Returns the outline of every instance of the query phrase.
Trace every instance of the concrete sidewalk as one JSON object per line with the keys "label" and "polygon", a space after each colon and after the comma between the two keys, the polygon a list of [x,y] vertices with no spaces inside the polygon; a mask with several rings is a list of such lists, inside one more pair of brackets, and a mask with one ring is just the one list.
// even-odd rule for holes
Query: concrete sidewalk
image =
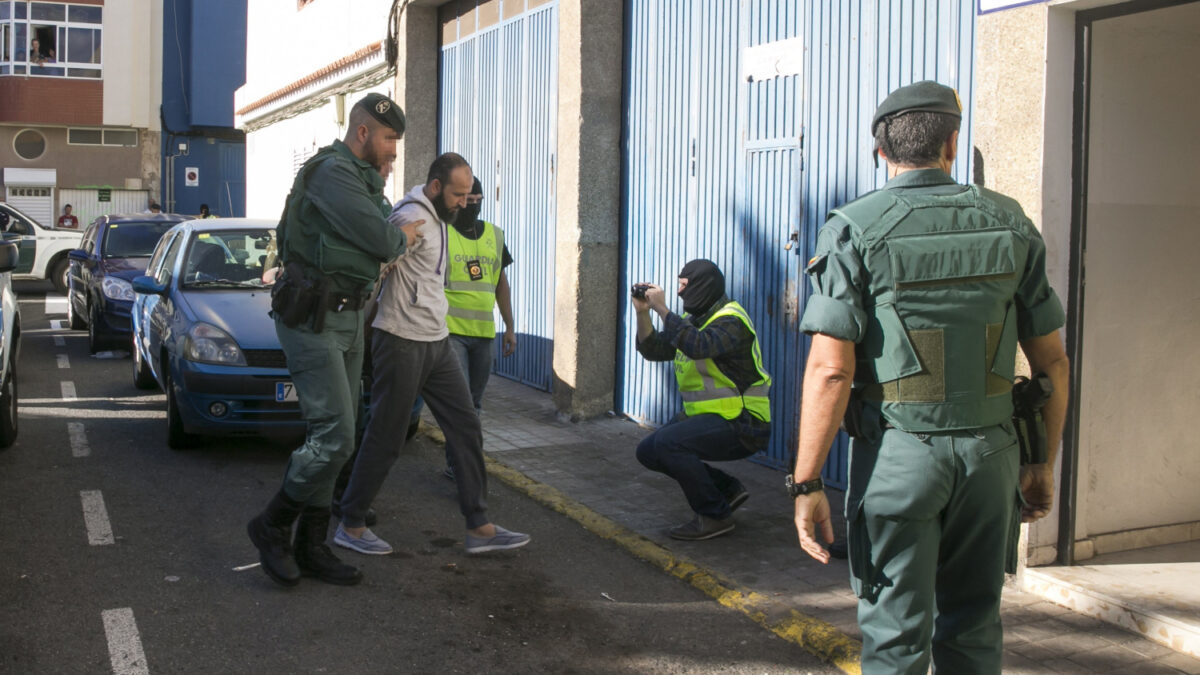
{"label": "concrete sidewalk", "polygon": [[[688,520],[692,515],[675,481],[644,469],[635,459],[635,446],[649,431],[627,420],[614,418],[573,423],[558,418],[549,395],[497,376],[489,382],[483,413],[484,446],[492,476],[512,485],[658,567],[700,588],[723,604],[744,613],[782,637],[795,642],[847,672],[856,673],[860,634],[855,621],[856,597],[850,592],[845,561],[834,560],[824,566],[809,558],[798,547],[782,473],[747,461],[721,464],[721,468],[738,477],[750,491],[750,499],[736,512],[737,529],[729,535],[705,542],[681,542],[666,537],[665,529]],[[1200,673],[1200,660],[1016,589],[1006,588],[1002,613],[1005,629],[1005,673]],[[841,493],[830,491],[836,530],[842,531]],[[534,536],[533,547],[554,545]]]}

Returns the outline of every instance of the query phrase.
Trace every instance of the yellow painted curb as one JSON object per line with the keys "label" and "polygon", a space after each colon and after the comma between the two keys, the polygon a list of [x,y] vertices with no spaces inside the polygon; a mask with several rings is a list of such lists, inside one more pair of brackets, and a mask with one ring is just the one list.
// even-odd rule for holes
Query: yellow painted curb
{"label": "yellow painted curb", "polygon": [[532,479],[491,456],[485,456],[488,472],[513,488],[575,521],[591,532],[624,548],[633,554],[702,591],[724,606],[739,611],[782,638],[797,645],[848,674],[861,675],[860,663],[861,643],[846,635],[831,624],[798,612],[762,594],[747,590],[685,558],[677,556],[667,549],[577,502],[555,488]]}

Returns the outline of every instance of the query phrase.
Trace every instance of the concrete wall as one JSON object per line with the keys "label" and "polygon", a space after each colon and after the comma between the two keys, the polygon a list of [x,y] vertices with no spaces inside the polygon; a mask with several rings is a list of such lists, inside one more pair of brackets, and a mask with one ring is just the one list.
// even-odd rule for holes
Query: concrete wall
{"label": "concrete wall", "polygon": [[557,222],[554,336],[554,399],[558,410],[575,418],[598,415],[612,408],[615,376],[618,270],[619,266],[622,63],[618,46],[623,44],[622,3],[605,0],[559,0],[557,159]]}
{"label": "concrete wall", "polygon": [[406,133],[397,151],[396,180],[401,190],[425,182],[429,166],[437,156],[439,45],[437,10],[432,2],[425,6],[410,5],[401,18],[397,33],[401,36],[401,54],[394,84],[395,100],[406,113]]}
{"label": "concrete wall", "polygon": [[1200,2],[1096,22],[1093,30],[1084,334],[1080,398],[1079,537],[1197,520],[1200,515],[1200,451],[1189,421],[1200,407],[1200,360],[1193,358],[1195,336],[1200,333],[1200,274],[1193,258],[1200,247],[1200,138],[1195,129],[1195,112],[1200,102],[1200,73],[1190,66],[1200,61]]}
{"label": "concrete wall", "polygon": [[[121,189],[126,188],[130,179],[136,181],[143,178],[141,162],[142,150],[137,147],[114,147],[67,145],[67,128],[52,128],[36,127],[46,139],[46,151],[41,158],[29,162],[18,157],[13,149],[12,138],[26,126],[0,126],[0,166],[26,168],[55,168],[57,172],[57,188],[74,188],[96,186],[105,186]],[[143,130],[140,140],[145,144],[153,143]]]}
{"label": "concrete wall", "polygon": [[161,66],[162,62],[162,0],[127,0],[126,2],[110,3],[105,6],[103,18],[103,60],[104,82],[103,125],[160,130],[159,108],[162,100]]}

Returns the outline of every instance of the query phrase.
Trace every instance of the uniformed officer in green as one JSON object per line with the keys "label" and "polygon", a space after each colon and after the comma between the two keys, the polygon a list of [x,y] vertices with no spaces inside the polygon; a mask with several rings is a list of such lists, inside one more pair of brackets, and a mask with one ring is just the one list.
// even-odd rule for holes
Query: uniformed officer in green
{"label": "uniformed officer in green", "polygon": [[[248,535],[259,551],[263,570],[279,584],[294,586],[304,574],[331,583],[349,585],[361,582],[361,572],[337,559],[326,545],[334,480],[354,448],[356,415],[359,407],[363,353],[363,305],[372,291],[382,263],[390,262],[421,237],[419,222],[396,228],[386,220],[389,210],[383,196],[384,176],[396,156],[396,143],[404,132],[405,120],[401,107],[385,96],[370,93],[352,107],[346,138],[321,149],[298,171],[277,232],[284,271],[274,285],[273,311],[278,335],[308,428],[305,443],[291,454],[282,487],[263,512],[248,523]],[[299,520],[293,546],[291,529]]]}
{"label": "uniformed officer in green", "polygon": [[[788,481],[801,547],[822,563],[830,557],[817,538],[833,542],[829,505],[818,477],[844,413],[853,433],[846,512],[852,585],[859,597],[858,617],[863,637],[863,673],[927,673],[931,657],[938,673],[1000,673],[1002,639],[999,608],[1005,570],[1014,571],[1019,524],[1046,515],[1053,499],[1052,466],[1067,404],[1068,363],[1059,330],[1065,321],[1060,301],[1046,280],[1044,240],[1014,200],[985,189],[957,184],[949,174],[957,153],[961,106],[954,89],[928,81],[899,88],[879,105],[872,124],[876,152],[887,161],[887,185],[832,212],[818,235],[816,253],[806,269],[813,288],[800,327],[813,337],[804,379],[797,464]],[[1018,344],[1035,372],[1049,374],[1055,390],[1044,411],[1051,461],[1020,467],[1012,414],[1012,388]]]}

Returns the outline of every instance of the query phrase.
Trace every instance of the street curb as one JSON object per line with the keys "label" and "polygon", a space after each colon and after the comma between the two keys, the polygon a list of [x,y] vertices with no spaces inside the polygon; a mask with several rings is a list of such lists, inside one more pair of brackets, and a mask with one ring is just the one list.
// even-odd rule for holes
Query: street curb
{"label": "street curb", "polygon": [[[537,481],[490,455],[484,455],[488,473],[534,500],[566,516],[597,536],[617,544],[639,558],[700,590],[724,606],[738,611],[782,638],[797,645],[849,675],[861,675],[860,663],[861,643],[846,635],[831,624],[799,612],[762,594],[741,587],[717,573],[671,551],[574,500],[558,489]],[[444,436],[436,426],[423,423],[420,430],[433,440],[444,445]]]}

